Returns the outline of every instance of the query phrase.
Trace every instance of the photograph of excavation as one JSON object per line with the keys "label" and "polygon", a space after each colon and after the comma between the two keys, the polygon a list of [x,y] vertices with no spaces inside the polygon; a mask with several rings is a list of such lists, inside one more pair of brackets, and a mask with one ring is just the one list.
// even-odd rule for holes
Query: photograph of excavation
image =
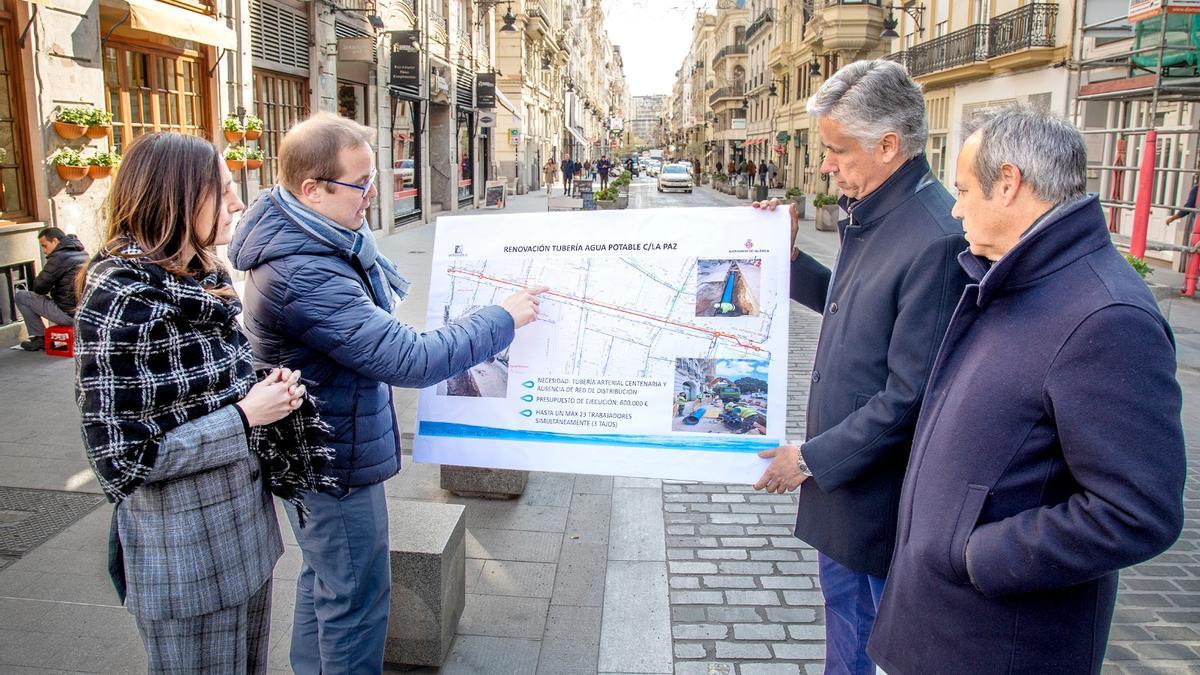
{"label": "photograph of excavation", "polygon": [[[507,348],[501,352],[459,374],[437,384],[437,394],[443,396],[482,397],[503,398],[507,396],[507,385],[509,369]],[[453,322],[450,318],[451,310],[447,305],[443,315],[443,322],[447,325]],[[477,310],[477,307],[473,307],[460,315],[465,316]]]}
{"label": "photograph of excavation", "polygon": [[742,434],[766,434],[767,411],[768,365],[767,361],[733,359],[678,358],[676,364],[672,403],[672,431],[705,433]]}
{"label": "photograph of excavation", "polygon": [[760,310],[760,285],[761,259],[746,260],[725,259],[721,260],[697,260],[696,317],[723,317],[756,316]]}

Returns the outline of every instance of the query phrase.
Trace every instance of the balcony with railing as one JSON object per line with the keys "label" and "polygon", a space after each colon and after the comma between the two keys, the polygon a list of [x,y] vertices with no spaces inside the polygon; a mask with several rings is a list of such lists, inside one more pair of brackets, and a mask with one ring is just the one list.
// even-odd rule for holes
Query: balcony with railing
{"label": "balcony with railing", "polygon": [[975,63],[986,62],[988,57],[988,25],[976,24],[929,41],[912,46],[904,54],[904,63],[910,74],[915,77],[939,71]]}
{"label": "balcony with railing", "polygon": [[1052,60],[1048,50],[1056,47],[1056,27],[1058,6],[1050,3],[1035,3],[995,17],[987,24],[975,24],[933,40],[912,46],[906,51],[896,52],[883,57],[905,65],[911,75],[917,77],[969,65],[985,63],[991,60],[1020,53],[1041,50],[1037,53],[1027,53],[1027,66],[1039,65]]}
{"label": "balcony with railing", "polygon": [[718,100],[729,98],[740,98],[744,95],[745,89],[745,83],[742,81],[734,81],[732,84],[726,85],[719,88],[709,96],[709,102],[710,106],[714,105]]}
{"label": "balcony with railing", "polygon": [[714,70],[720,61],[727,56],[732,55],[743,55],[747,53],[747,46],[745,42],[741,42],[726,46],[717,51],[713,58],[712,63]]}
{"label": "balcony with railing", "polygon": [[990,20],[989,43],[989,57],[993,58],[1031,48],[1054,48],[1056,40],[1056,25],[1059,6],[1053,3],[1033,3],[1001,15]]}
{"label": "balcony with railing", "polygon": [[748,41],[752,39],[754,35],[763,29],[769,23],[774,22],[776,17],[774,8],[766,8],[760,14],[746,29],[745,38]]}

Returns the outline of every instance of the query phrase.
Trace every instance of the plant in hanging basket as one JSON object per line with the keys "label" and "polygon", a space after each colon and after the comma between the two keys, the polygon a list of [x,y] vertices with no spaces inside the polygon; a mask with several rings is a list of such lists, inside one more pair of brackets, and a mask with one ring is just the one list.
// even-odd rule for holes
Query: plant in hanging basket
{"label": "plant in hanging basket", "polygon": [[259,117],[252,115],[247,115],[245,119],[245,136],[246,140],[254,141],[261,137],[263,130],[263,121]]}
{"label": "plant in hanging basket", "polygon": [[64,107],[57,110],[53,124],[56,133],[65,140],[73,140],[82,137],[87,131],[91,115],[89,108]]}
{"label": "plant in hanging basket", "polygon": [[88,138],[97,139],[107,137],[112,124],[112,114],[108,111],[92,108],[88,113],[86,134]]}
{"label": "plant in hanging basket", "polygon": [[120,155],[115,152],[110,152],[98,151],[83,157],[88,165],[87,175],[95,180],[108,177],[111,173],[120,163]]}
{"label": "plant in hanging basket", "polygon": [[245,167],[247,154],[246,148],[242,146],[231,146],[225,150],[224,157],[227,166],[231,172],[237,172],[241,170]]}
{"label": "plant in hanging basket", "polygon": [[88,165],[77,150],[64,147],[57,150],[48,158],[55,166],[58,174],[63,180],[79,180],[87,175]]}
{"label": "plant in hanging basket", "polygon": [[237,117],[227,116],[222,123],[224,135],[227,141],[231,143],[235,143],[242,140],[245,135],[246,128]]}
{"label": "plant in hanging basket", "polygon": [[250,170],[256,170],[261,167],[264,161],[264,152],[259,148],[247,148],[245,153],[246,159],[246,168]]}

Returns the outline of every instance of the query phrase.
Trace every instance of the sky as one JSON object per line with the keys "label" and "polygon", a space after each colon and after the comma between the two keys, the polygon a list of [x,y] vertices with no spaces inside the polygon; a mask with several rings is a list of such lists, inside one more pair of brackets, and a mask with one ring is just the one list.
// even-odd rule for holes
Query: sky
{"label": "sky", "polygon": [[768,363],[764,361],[737,359],[717,359],[715,370],[717,376],[726,377],[735,380],[746,376],[768,381]]}
{"label": "sky", "polygon": [[603,7],[610,41],[621,47],[626,80],[633,96],[670,94],[675,78],[674,72],[680,67],[690,45],[692,28],[697,9],[715,6],[715,0],[604,0]]}

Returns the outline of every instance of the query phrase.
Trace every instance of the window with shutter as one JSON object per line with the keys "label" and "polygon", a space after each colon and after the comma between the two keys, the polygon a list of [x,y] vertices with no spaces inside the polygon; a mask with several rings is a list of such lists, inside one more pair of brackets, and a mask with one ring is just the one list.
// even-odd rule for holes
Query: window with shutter
{"label": "window with shutter", "polygon": [[310,67],[310,25],[308,11],[305,5],[298,3],[294,5],[271,0],[252,0],[250,4],[251,26],[251,52],[255,66],[293,75],[308,76]]}

